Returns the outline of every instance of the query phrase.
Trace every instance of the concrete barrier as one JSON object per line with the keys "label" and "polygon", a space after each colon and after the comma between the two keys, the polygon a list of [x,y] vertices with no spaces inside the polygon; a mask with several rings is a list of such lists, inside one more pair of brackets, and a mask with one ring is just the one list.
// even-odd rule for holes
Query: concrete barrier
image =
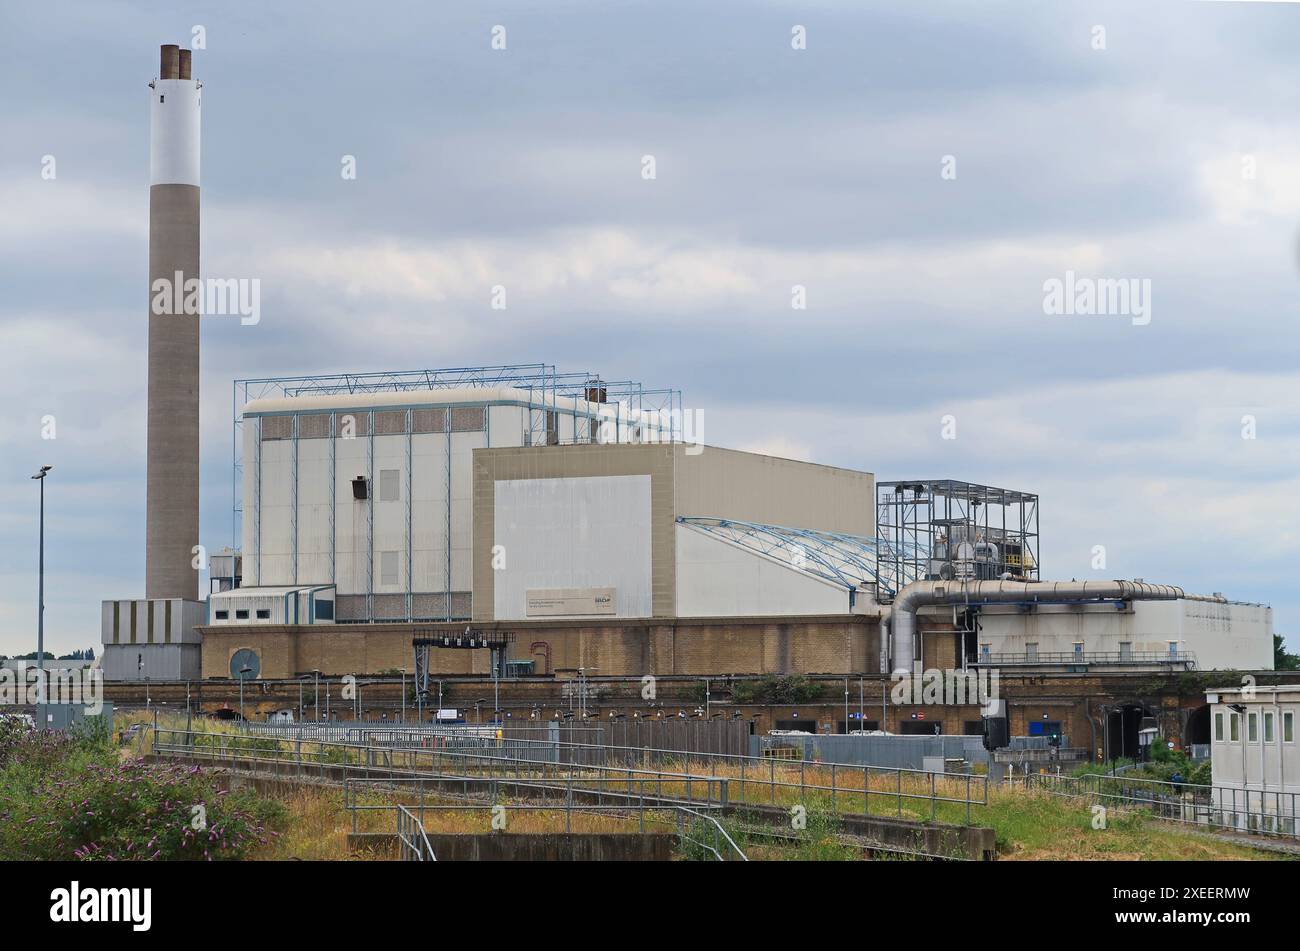
{"label": "concrete barrier", "polygon": [[[574,833],[487,833],[475,834],[431,833],[427,836],[437,861],[669,861],[674,857],[676,837],[673,833]],[[396,854],[397,838],[394,834],[349,834],[349,848],[371,850],[379,854]]]}

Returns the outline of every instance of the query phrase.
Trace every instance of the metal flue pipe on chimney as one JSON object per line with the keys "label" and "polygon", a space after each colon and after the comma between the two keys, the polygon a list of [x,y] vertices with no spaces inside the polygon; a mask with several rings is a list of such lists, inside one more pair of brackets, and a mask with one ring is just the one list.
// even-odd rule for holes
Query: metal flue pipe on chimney
{"label": "metal flue pipe on chimney", "polygon": [[190,296],[187,291],[199,286],[200,186],[200,84],[192,78],[191,51],[163,45],[159,76],[150,86],[151,107],[148,359],[146,550],[146,598],[198,598],[198,572],[191,567],[199,537],[199,391],[200,341],[199,292]]}
{"label": "metal flue pipe on chimney", "polygon": [[[1097,582],[917,581],[904,586],[895,598],[888,620],[894,673],[911,673],[914,661],[917,610],[923,606],[995,603],[1078,603],[1099,601],[1172,600],[1184,597],[1183,589],[1174,586],[1149,584],[1141,582],[1117,580]],[[886,629],[882,623],[882,639]]]}

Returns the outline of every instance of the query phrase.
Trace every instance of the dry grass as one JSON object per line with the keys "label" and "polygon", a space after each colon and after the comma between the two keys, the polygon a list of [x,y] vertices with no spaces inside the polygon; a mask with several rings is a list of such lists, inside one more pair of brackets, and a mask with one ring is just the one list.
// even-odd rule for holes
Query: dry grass
{"label": "dry grass", "polygon": [[[615,768],[605,772],[577,767],[572,771],[574,787],[681,797],[718,797],[717,784],[683,780],[682,775],[728,780],[728,800],[789,807],[797,804],[821,811],[877,815],[960,824],[967,822],[966,791],[976,800],[983,798],[983,779],[938,778],[932,787],[938,796],[960,801],[930,804],[931,782],[927,774],[901,774],[897,773],[776,760],[739,764],[684,758],[628,774]],[[988,803],[970,807],[970,822],[994,828],[1003,857],[1018,860],[1062,859],[1087,860],[1267,859],[1279,856],[1204,835],[1175,824],[1152,821],[1146,814],[1111,812],[1107,830],[1093,830],[1091,803],[1037,792],[989,786]],[[339,792],[309,790],[290,798],[290,825],[267,858],[350,859],[346,836],[352,825]],[[438,764],[451,773],[488,776],[487,764],[450,756],[440,763],[433,751],[388,750],[381,761],[394,768],[433,771]],[[437,810],[425,807],[426,828],[432,832],[491,832],[491,814],[483,810]],[[535,812],[507,810],[507,830],[521,832],[564,831],[564,811]],[[630,831],[640,828],[638,821],[574,812],[573,832]],[[499,763],[491,772],[499,780],[511,777],[565,783],[569,768],[528,766],[502,773]],[[358,761],[358,751],[305,741],[298,745],[305,760],[319,756],[331,762]],[[388,809],[361,816],[359,831],[389,832],[395,830],[395,815]],[[238,723],[195,718],[194,729],[224,735],[239,734]],[[131,756],[151,751],[151,732],[146,730],[128,749]],[[161,727],[184,728],[185,715],[159,714]],[[295,743],[259,737],[258,742],[297,752]],[[153,723],[152,716],[142,712],[124,717],[123,722]],[[377,803],[392,804],[393,798],[376,798]]]}
{"label": "dry grass", "polygon": [[[328,861],[385,858],[367,850],[349,848],[348,836],[352,829],[352,815],[344,808],[342,791],[323,788],[305,788],[281,800],[287,809],[287,820],[280,836],[251,857],[255,860],[295,860]],[[393,832],[394,826],[390,813],[364,812],[358,815],[357,832]]]}

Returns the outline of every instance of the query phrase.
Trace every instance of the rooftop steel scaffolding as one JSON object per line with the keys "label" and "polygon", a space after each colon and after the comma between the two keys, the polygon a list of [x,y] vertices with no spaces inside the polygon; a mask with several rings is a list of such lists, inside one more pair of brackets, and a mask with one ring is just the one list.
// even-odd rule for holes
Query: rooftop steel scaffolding
{"label": "rooftop steel scaffolding", "polygon": [[992,580],[1005,577],[1021,580],[1039,580],[1040,574],[1038,495],[1025,492],[953,480],[913,480],[877,483],[877,533],[881,542],[878,566],[883,597],[913,580]]}

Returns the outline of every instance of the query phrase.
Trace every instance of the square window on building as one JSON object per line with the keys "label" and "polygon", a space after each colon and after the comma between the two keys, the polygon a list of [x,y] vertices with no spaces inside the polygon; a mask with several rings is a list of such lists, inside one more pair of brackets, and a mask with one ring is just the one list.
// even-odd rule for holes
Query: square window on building
{"label": "square window on building", "polygon": [[400,501],[399,470],[395,469],[384,469],[380,471],[379,501],[383,502],[394,501]]}
{"label": "square window on building", "polygon": [[1258,714],[1254,712],[1250,712],[1247,716],[1247,738],[1248,742],[1256,742],[1258,738]]}
{"label": "square window on building", "polygon": [[381,553],[381,584],[387,586],[395,586],[399,584],[398,551],[385,551]]}
{"label": "square window on building", "polygon": [[1235,742],[1239,740],[1239,715],[1235,712],[1230,714],[1229,719],[1229,740]]}
{"label": "square window on building", "polygon": [[226,610],[218,610],[214,612],[215,620],[227,620],[229,616],[229,612]]}
{"label": "square window on building", "polygon": [[1289,743],[1294,741],[1294,732],[1293,727],[1294,713],[1289,711],[1283,713],[1282,718],[1283,741]]}
{"label": "square window on building", "polygon": [[235,613],[237,620],[245,620],[249,618],[249,611],[246,609],[237,609]]}
{"label": "square window on building", "polygon": [[266,620],[270,618],[270,609],[256,609],[256,618],[259,619]]}
{"label": "square window on building", "polygon": [[1221,742],[1224,738],[1224,720],[1223,713],[1220,712],[1215,714],[1214,720],[1215,722],[1215,740]]}
{"label": "square window on building", "polygon": [[1274,741],[1274,713],[1266,710],[1263,715],[1264,733],[1264,742],[1269,743]]}

